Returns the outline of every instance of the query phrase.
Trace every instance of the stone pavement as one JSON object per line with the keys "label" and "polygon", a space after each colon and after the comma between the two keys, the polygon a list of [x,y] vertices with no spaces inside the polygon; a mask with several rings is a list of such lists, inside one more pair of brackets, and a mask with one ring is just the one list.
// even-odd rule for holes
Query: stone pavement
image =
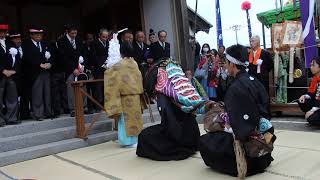
{"label": "stone pavement", "polygon": [[[25,178],[41,180],[105,180],[110,179],[121,180],[196,180],[231,179],[237,179],[213,171],[205,166],[199,153],[188,159],[181,161],[159,162],[146,159],[140,158],[135,155],[135,149],[120,148],[114,141],[102,144],[49,156],[7,166],[0,168],[0,179],[21,179]],[[320,133],[284,130],[277,130],[276,133],[278,138],[273,155],[274,161],[265,173],[250,177],[247,179],[260,180],[268,179],[283,180],[287,179],[306,180],[316,180],[320,178],[320,145],[319,141],[320,137]],[[199,128],[202,129],[202,124]]]}

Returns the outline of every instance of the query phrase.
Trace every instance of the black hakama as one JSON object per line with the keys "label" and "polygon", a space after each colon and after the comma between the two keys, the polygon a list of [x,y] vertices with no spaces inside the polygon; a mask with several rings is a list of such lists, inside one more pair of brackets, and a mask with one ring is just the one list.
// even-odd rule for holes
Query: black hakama
{"label": "black hakama", "polygon": [[160,106],[161,124],[152,126],[145,129],[141,132],[138,138],[138,145],[136,153],[138,156],[160,161],[178,160],[182,160],[187,158],[194,154],[197,151],[200,134],[197,122],[195,116],[191,114],[186,113],[180,110],[177,106],[172,103],[171,99],[161,94],[158,97],[158,105]]}
{"label": "black hakama", "polygon": [[[243,142],[247,141],[252,132],[258,127],[260,118],[260,116],[270,120],[269,105],[269,99],[266,91],[262,84],[257,79],[250,77],[243,69],[237,76],[227,91],[225,99],[225,109],[228,114],[230,123],[236,138],[237,139]],[[233,145],[234,139],[232,134],[225,132],[221,132],[219,131],[206,134],[200,137],[199,148],[202,157],[206,165],[217,171],[234,176],[238,176],[236,158]],[[273,159],[270,153],[256,158],[246,156],[247,164],[247,175],[252,175],[263,172],[266,167],[268,167]],[[273,134],[273,128],[268,130]]]}

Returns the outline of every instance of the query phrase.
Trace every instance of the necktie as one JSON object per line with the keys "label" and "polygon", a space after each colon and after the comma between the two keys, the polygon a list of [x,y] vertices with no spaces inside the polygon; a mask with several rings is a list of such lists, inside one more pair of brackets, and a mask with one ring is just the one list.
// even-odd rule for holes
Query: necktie
{"label": "necktie", "polygon": [[41,53],[41,51],[40,42],[37,42],[37,47]]}
{"label": "necktie", "polygon": [[165,43],[163,41],[162,44],[163,49],[165,49]]}
{"label": "necktie", "polygon": [[4,51],[5,53],[6,51],[6,45],[4,40],[0,40],[0,44]]}
{"label": "necktie", "polygon": [[141,43],[140,46],[141,50],[143,50],[143,43]]}
{"label": "necktie", "polygon": [[76,46],[74,38],[72,41],[71,39],[71,43],[73,47],[73,49],[76,49]]}

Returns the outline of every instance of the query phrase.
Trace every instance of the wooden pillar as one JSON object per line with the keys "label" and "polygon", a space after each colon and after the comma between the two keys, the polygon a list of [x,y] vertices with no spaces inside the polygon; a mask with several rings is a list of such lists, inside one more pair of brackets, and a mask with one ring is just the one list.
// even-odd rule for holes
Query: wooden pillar
{"label": "wooden pillar", "polygon": [[263,38],[263,46],[265,50],[266,48],[266,42],[265,33],[265,29],[264,24],[262,24],[262,28]]}
{"label": "wooden pillar", "polygon": [[193,69],[194,57],[192,54],[191,44],[189,42],[189,31],[188,14],[186,0],[173,0],[171,1],[172,5],[172,13],[174,22],[173,20],[173,26],[175,37],[175,47],[176,56],[177,60],[179,60],[183,68],[188,68]]}
{"label": "wooden pillar", "polygon": [[75,107],[75,111],[76,129],[76,133],[77,131],[76,137],[81,138],[85,138],[85,124],[84,119],[83,102],[83,98],[81,92],[82,84],[78,83],[74,83],[76,84],[72,84],[72,85],[74,89]]}

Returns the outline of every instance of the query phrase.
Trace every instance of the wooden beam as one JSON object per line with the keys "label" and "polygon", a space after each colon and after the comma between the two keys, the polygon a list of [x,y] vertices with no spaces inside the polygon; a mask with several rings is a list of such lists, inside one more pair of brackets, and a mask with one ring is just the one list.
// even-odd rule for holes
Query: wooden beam
{"label": "wooden beam", "polygon": [[180,61],[181,64],[183,68],[188,68],[193,69],[193,64],[194,58],[192,55],[192,51],[191,46],[189,42],[189,27],[188,14],[186,0],[173,0],[171,1],[172,5],[173,25],[175,37],[175,42],[174,46],[176,54],[176,60]]}

